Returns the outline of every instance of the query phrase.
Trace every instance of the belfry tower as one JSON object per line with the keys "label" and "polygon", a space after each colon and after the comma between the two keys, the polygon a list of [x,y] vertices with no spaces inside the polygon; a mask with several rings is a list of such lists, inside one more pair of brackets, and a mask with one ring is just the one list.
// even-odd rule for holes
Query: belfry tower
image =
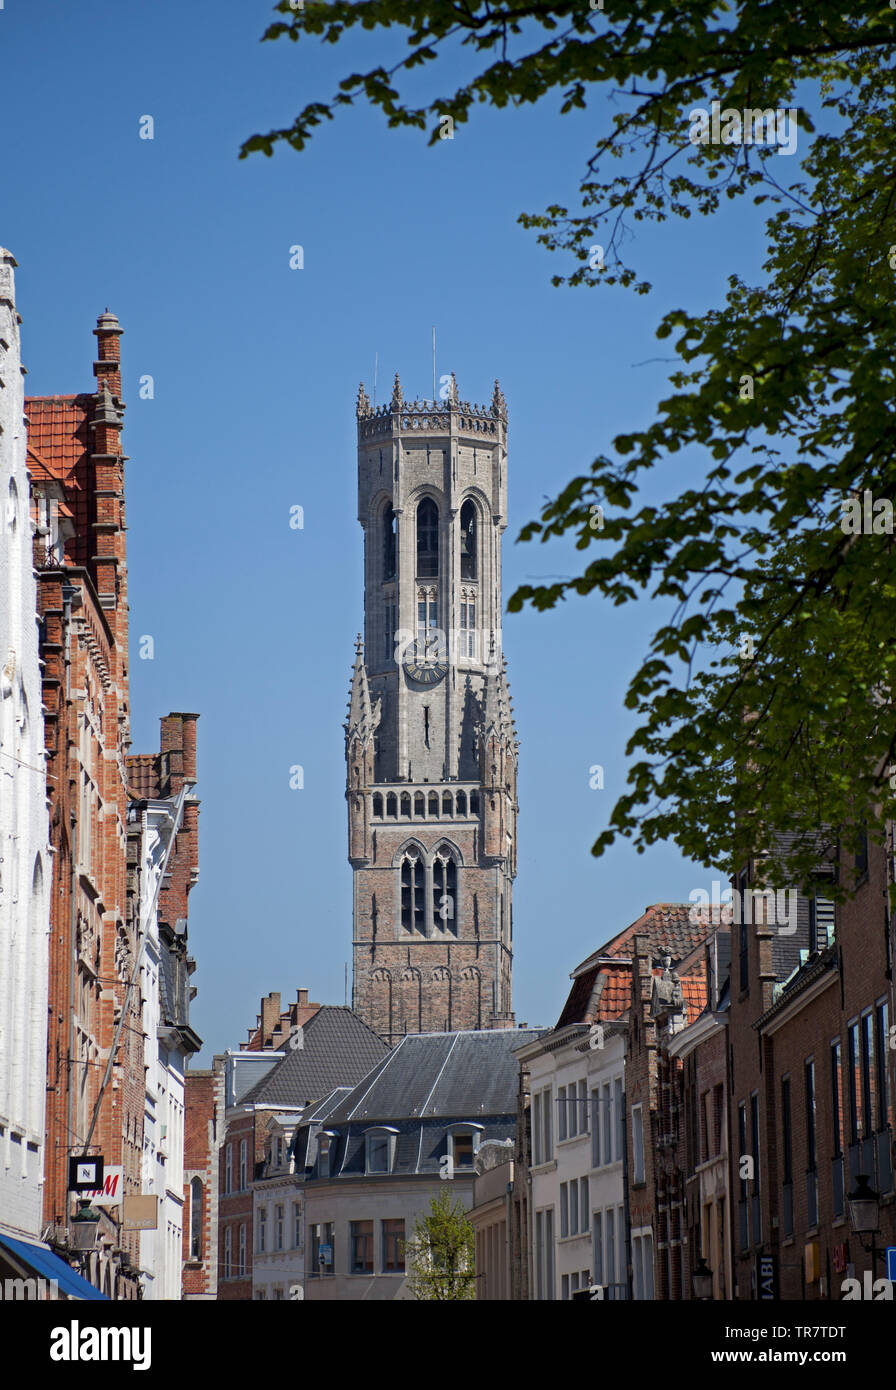
{"label": "belfry tower", "polygon": [[512,1026],[512,884],[516,873],[517,743],[501,645],[501,536],[506,526],[507,410],[497,381],[490,407],[459,402],[453,375],[447,401],[405,403],[397,374],[391,403],[374,410],[362,384],[357,401],[358,513],[365,537],[365,635],[357,643],[346,729],[349,859],[354,872],[353,927],[353,1008],[390,1043],[409,1033]]}

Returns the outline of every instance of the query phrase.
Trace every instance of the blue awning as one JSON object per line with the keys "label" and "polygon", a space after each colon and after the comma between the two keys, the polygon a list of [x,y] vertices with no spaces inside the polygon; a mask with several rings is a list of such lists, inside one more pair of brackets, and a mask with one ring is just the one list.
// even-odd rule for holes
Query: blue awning
{"label": "blue awning", "polygon": [[107,1297],[76,1272],[45,1244],[28,1242],[15,1239],[0,1233],[0,1245],[9,1251],[15,1259],[22,1262],[39,1276],[57,1281],[60,1292],[77,1299],[109,1301]]}

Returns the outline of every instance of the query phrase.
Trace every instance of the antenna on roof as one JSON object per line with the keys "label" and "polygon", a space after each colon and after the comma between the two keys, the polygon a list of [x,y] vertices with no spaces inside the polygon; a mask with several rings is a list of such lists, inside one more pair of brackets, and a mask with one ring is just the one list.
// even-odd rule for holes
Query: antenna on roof
{"label": "antenna on roof", "polygon": [[375,355],[375,366],[373,388],[373,408],[376,409],[377,391],[378,360],[378,352]]}
{"label": "antenna on roof", "polygon": [[345,1006],[347,1007],[349,1002],[348,995],[348,965],[346,961],[344,966],[345,984]]}
{"label": "antenna on roof", "polygon": [[437,402],[436,391],[436,333],[434,325],[432,331],[432,356],[433,378],[433,400],[434,406]]}

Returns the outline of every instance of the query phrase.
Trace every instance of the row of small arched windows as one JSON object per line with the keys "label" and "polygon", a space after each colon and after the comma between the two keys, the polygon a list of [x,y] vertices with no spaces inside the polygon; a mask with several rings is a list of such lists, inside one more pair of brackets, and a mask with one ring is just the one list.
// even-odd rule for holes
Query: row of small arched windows
{"label": "row of small arched windows", "polygon": [[[418,505],[416,513],[416,573],[418,577],[437,577],[439,572],[439,508],[432,498],[424,497]],[[460,509],[460,554],[462,579],[473,580],[477,579],[477,511],[472,499],[466,499]],[[383,582],[395,578],[397,526],[394,509],[389,504],[383,514]]]}
{"label": "row of small arched windows", "polygon": [[427,794],[421,791],[400,793],[373,794],[372,805],[374,818],[412,818],[419,819],[475,816],[479,814],[479,791],[471,791],[468,798],[466,791],[460,790],[455,793],[444,791],[440,797],[438,792],[432,791]]}

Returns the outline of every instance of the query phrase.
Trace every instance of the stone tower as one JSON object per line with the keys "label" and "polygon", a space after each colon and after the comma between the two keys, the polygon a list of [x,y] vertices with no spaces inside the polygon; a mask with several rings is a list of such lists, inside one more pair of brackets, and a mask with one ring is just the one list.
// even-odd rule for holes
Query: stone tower
{"label": "stone tower", "polygon": [[409,1033],[512,1026],[512,884],[516,873],[517,743],[501,645],[501,537],[506,525],[507,407],[497,382],[490,407],[459,402],[453,375],[447,401],[405,403],[397,374],[391,402],[377,411],[361,386],[357,401],[358,513],[365,537],[365,636],[357,642],[346,728],[349,859],[354,872],[353,927],[353,1008],[389,1042]]}

